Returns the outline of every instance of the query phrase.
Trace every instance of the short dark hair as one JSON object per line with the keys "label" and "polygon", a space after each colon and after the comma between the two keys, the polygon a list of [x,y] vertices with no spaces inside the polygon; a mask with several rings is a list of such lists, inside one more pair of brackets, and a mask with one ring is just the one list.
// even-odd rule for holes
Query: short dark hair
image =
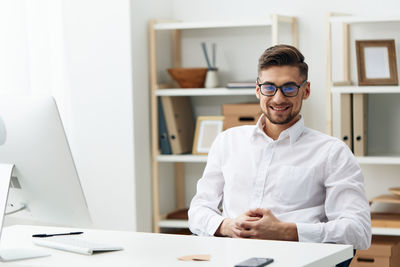
{"label": "short dark hair", "polygon": [[308,65],[304,61],[304,57],[298,49],[293,46],[280,44],[281,45],[276,45],[268,48],[264,52],[259,59],[258,68],[259,75],[261,71],[268,68],[272,66],[297,66],[299,69],[299,74],[306,79],[308,78]]}

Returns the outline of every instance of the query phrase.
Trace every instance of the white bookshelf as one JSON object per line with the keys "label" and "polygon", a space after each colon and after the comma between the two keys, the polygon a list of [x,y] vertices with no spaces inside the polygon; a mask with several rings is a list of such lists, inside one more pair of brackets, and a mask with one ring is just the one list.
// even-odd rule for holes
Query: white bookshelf
{"label": "white bookshelf", "polygon": [[400,228],[394,228],[372,227],[372,234],[375,235],[385,235],[396,236],[400,236]]}
{"label": "white bookshelf", "polygon": [[221,28],[244,27],[255,27],[260,26],[260,27],[264,26],[272,25],[272,20],[267,17],[262,20],[256,20],[248,21],[250,20],[242,21],[239,20],[235,21],[204,21],[182,22],[175,22],[157,23],[153,26],[155,30],[173,30],[196,29],[200,29]]}
{"label": "white bookshelf", "polygon": [[[188,229],[189,225],[187,220],[160,220],[158,224],[160,228],[179,228]],[[385,235],[396,236],[400,236],[400,228],[388,228],[376,227],[372,227],[372,234],[377,235]]]}
{"label": "white bookshelf", "polygon": [[[289,37],[293,46],[298,45],[297,24],[296,18],[284,15],[272,14],[271,16],[263,15],[261,19],[252,19],[243,21],[239,18],[233,21],[191,21],[183,22],[168,20],[154,20],[149,23],[149,56],[151,99],[152,148],[153,225],[155,232],[160,232],[161,228],[187,228],[187,221],[165,219],[162,215],[170,211],[171,201],[160,200],[160,191],[171,190],[160,185],[166,179],[160,180],[160,165],[164,164],[162,168],[166,167],[164,163],[170,163],[174,166],[175,186],[175,207],[177,211],[185,208],[185,189],[184,185],[186,177],[185,168],[196,170],[192,163],[206,163],[208,156],[198,155],[159,155],[158,142],[158,111],[157,98],[161,96],[177,97],[182,96],[189,96],[197,116],[204,115],[210,116],[219,114],[221,107],[225,103],[233,103],[248,102],[250,98],[255,98],[255,83],[253,88],[229,88],[224,87],[212,88],[165,88],[167,81],[163,81],[163,75],[166,69],[172,67],[182,67],[189,66],[192,59],[194,63],[196,59],[191,58],[190,54],[184,53],[185,48],[197,54],[199,53],[197,44],[195,50],[190,41],[197,38],[215,40],[219,47],[229,50],[229,46],[224,45],[225,39],[219,39],[220,34],[225,35],[235,41],[228,44],[240,49],[240,41],[249,42],[248,45],[254,45],[254,39],[241,40],[235,33],[247,33],[249,27],[257,27],[249,31],[267,35],[255,46],[265,47],[282,42],[284,37]],[[247,80],[250,76],[246,74],[241,77],[235,73],[242,73],[243,69],[228,66],[226,74],[226,81],[232,81],[237,78]],[[171,47],[161,47],[159,42],[165,40],[172,41]],[[157,52],[157,48],[163,48],[163,53]],[[163,201],[163,210],[160,209],[160,201]],[[170,57],[171,63],[162,59]],[[221,66],[221,73],[226,70]],[[215,36],[216,30],[218,30],[218,36]],[[227,86],[222,82],[220,86]],[[244,63],[243,68],[247,69]]]}
{"label": "white bookshelf", "polygon": [[[189,225],[187,220],[160,220],[158,224],[160,228],[179,228],[188,229]],[[400,228],[391,228],[373,227],[372,230],[372,234],[377,235],[391,235],[400,236]]]}
{"label": "white bookshelf", "polygon": [[398,93],[400,93],[400,86],[335,86],[331,87],[331,92],[334,93],[344,94],[355,93],[376,94]]}
{"label": "white bookshelf", "polygon": [[154,26],[154,30],[174,30],[197,29],[227,28],[250,27],[258,27],[273,26],[275,20],[279,22],[286,23],[293,23],[295,20],[295,18],[291,16],[278,15],[274,15],[270,19],[267,15],[263,19],[253,20],[240,20],[240,19],[233,21],[203,21],[183,22],[175,21],[155,23]]}
{"label": "white bookshelf", "polygon": [[155,94],[158,96],[227,96],[250,95],[255,95],[255,89],[241,88],[236,89],[220,88],[184,88],[186,89],[178,88],[172,88],[170,89],[160,89],[156,90]]}
{"label": "white bookshelf", "polygon": [[158,155],[157,157],[157,161],[160,162],[183,162],[188,163],[203,162],[207,162],[207,155],[193,155],[189,154],[187,155]]}
{"label": "white bookshelf", "polygon": [[[388,16],[334,16],[329,18],[327,55],[328,67],[327,84],[330,85],[327,89],[328,103],[333,104],[328,107],[328,119],[331,133],[336,129],[336,136],[340,138],[341,119],[339,115],[336,118],[336,124],[333,123],[332,111],[334,104],[336,110],[342,110],[342,96],[345,94],[368,94],[368,134],[368,151],[366,156],[360,156],[356,158],[362,169],[367,170],[371,172],[382,171],[382,177],[375,177],[372,175],[366,179],[366,184],[372,179],[379,178],[379,182],[382,186],[382,190],[390,187],[391,183],[397,179],[397,175],[393,176],[391,172],[392,169],[397,170],[400,166],[400,151],[397,140],[399,126],[398,117],[397,101],[400,95],[400,86],[389,86],[385,85],[367,86],[361,86],[357,85],[357,63],[353,54],[355,50],[355,40],[363,40],[381,39],[379,35],[375,31],[371,31],[370,28],[381,29],[385,34],[385,39],[397,39],[399,35],[397,34],[396,27],[385,27],[393,23],[400,23],[400,15],[392,16]],[[373,227],[371,232],[375,235],[391,235],[400,236],[400,228]],[[333,45],[342,42],[342,59],[334,61],[331,59],[333,49],[338,49]],[[349,85],[335,85],[332,79],[333,70],[343,71],[343,84]],[[332,96],[338,101],[332,101]],[[388,177],[385,177],[387,168]],[[335,63],[338,68],[334,68]],[[375,181],[370,184],[374,185]]]}
{"label": "white bookshelf", "polygon": [[396,22],[400,22],[400,16],[338,16],[336,17],[332,17],[330,18],[330,22],[337,22],[351,24],[372,23],[385,23]]}
{"label": "white bookshelf", "polygon": [[179,228],[188,229],[189,227],[188,221],[186,220],[178,220],[168,219],[170,220],[165,219],[163,220],[158,221],[158,226],[161,228]]}
{"label": "white bookshelf", "polygon": [[381,165],[400,165],[400,156],[365,156],[363,157],[356,157],[357,161],[361,164]]}

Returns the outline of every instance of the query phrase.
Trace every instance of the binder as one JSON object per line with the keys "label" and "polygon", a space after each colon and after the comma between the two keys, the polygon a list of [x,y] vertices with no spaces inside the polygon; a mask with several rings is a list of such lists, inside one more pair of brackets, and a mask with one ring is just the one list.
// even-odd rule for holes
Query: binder
{"label": "binder", "polygon": [[368,98],[367,94],[353,94],[353,132],[354,154],[357,156],[363,156],[367,155],[367,132],[368,126],[367,128],[368,114]]}
{"label": "binder", "polygon": [[167,129],[169,136],[170,145],[171,145],[172,154],[179,154],[192,152],[191,151],[193,143],[194,131],[194,122],[191,104],[190,97],[186,96],[175,96],[173,97],[167,96],[161,98]]}
{"label": "binder", "polygon": [[341,100],[340,98],[341,104],[341,112],[340,116],[341,118],[340,123],[341,121],[341,138],[344,143],[353,151],[353,137],[352,133],[353,129],[352,122],[352,95],[350,94],[341,94]]}
{"label": "binder", "polygon": [[159,143],[159,147],[162,155],[163,154],[172,154],[171,146],[169,141],[169,137],[166,123],[161,100],[161,97],[158,97],[157,102],[158,100],[158,127]]}

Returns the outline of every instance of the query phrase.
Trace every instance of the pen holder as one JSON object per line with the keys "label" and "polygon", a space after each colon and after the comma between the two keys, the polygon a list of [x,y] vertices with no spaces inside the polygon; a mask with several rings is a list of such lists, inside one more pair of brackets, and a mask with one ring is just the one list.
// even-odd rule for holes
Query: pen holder
{"label": "pen holder", "polygon": [[218,86],[218,69],[209,69],[207,72],[205,83],[205,88],[214,88]]}

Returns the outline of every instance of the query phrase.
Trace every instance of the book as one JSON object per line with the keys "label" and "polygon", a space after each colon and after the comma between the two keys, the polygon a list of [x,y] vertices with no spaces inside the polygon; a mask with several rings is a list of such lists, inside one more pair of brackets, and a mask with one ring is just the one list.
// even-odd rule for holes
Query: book
{"label": "book", "polygon": [[157,102],[158,100],[158,128],[159,142],[159,146],[161,154],[172,154],[171,146],[170,144],[168,132],[166,123],[162,104],[161,99],[161,97],[158,97]]}
{"label": "book", "polygon": [[355,156],[363,156],[367,155],[367,132],[368,128],[367,124],[368,120],[368,94],[353,94],[353,144],[354,152]]}
{"label": "book", "polygon": [[352,113],[352,95],[350,94],[341,94],[340,98],[341,104],[341,109],[340,113],[341,117],[340,123],[341,121],[341,138],[344,143],[353,151],[353,144]]}

